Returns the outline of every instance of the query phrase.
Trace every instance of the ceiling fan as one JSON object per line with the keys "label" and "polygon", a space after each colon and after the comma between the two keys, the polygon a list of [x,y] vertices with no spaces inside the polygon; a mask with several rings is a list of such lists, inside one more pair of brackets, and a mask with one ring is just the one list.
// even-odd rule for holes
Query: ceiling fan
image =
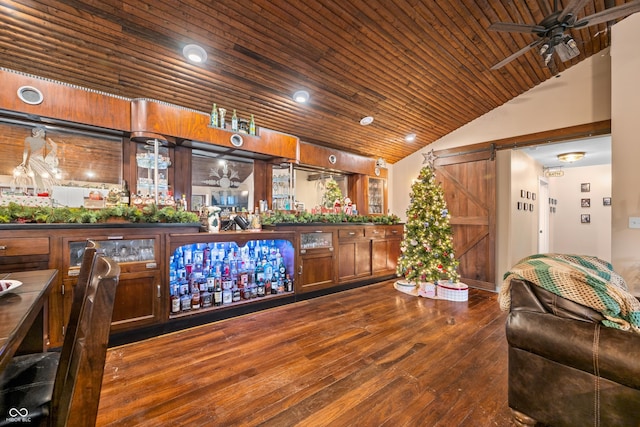
{"label": "ceiling fan", "polygon": [[550,66],[553,53],[556,52],[563,62],[571,59],[580,54],[577,44],[570,34],[565,33],[571,28],[582,28],[618,19],[640,11],[640,0],[634,0],[619,6],[612,7],[578,20],[577,14],[589,0],[571,0],[563,10],[558,10],[558,0],[554,0],[554,8],[552,12],[536,25],[499,22],[491,24],[488,29],[492,31],[527,33],[536,34],[539,38],[525,47],[514,53],[495,65],[490,69],[495,70],[500,68],[532,49],[540,46],[539,51],[544,60],[546,66]]}

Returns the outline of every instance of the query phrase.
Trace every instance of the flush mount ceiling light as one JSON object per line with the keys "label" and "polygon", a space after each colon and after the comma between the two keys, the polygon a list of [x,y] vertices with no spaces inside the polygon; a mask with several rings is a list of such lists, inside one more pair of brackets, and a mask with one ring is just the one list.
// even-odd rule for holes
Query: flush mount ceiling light
{"label": "flush mount ceiling light", "polygon": [[415,141],[415,140],[417,136],[415,133],[412,133],[405,136],[405,141],[407,142],[411,142]]}
{"label": "flush mount ceiling light", "polygon": [[565,153],[557,155],[558,160],[562,162],[567,162],[569,163],[577,161],[581,159],[585,156],[585,152],[568,152],[570,153]]}
{"label": "flush mount ceiling light", "polygon": [[309,92],[308,92],[304,90],[299,90],[294,93],[293,96],[294,101],[295,101],[299,103],[307,103],[310,97]]}
{"label": "flush mount ceiling light", "polygon": [[185,58],[192,62],[197,63],[202,63],[206,61],[207,57],[206,51],[201,47],[197,45],[193,44],[187,44],[183,49],[183,54]]}
{"label": "flush mount ceiling light", "polygon": [[363,117],[360,121],[360,125],[365,126],[369,125],[370,124],[374,121],[374,118],[371,116],[365,116],[367,117]]}

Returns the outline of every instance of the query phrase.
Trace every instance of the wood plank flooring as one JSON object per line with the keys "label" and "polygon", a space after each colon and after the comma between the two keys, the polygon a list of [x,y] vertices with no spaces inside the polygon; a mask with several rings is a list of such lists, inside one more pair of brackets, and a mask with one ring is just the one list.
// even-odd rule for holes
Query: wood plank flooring
{"label": "wood plank flooring", "polygon": [[506,314],[499,310],[496,294],[480,290],[470,290],[468,302],[454,302],[414,297],[394,290],[392,280],[271,309],[109,349],[97,422],[98,426],[417,426],[511,426],[507,401],[507,347],[504,329]]}

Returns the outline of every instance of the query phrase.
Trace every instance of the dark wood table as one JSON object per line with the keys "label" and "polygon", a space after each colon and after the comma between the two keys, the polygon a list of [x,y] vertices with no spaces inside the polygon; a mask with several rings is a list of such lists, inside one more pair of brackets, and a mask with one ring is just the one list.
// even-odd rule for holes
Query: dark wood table
{"label": "dark wood table", "polygon": [[45,335],[47,328],[47,316],[48,298],[54,284],[54,280],[58,271],[54,269],[19,272],[0,274],[0,278],[21,281],[22,285],[13,291],[0,295],[0,372],[2,372],[15,354],[42,352],[46,350]]}

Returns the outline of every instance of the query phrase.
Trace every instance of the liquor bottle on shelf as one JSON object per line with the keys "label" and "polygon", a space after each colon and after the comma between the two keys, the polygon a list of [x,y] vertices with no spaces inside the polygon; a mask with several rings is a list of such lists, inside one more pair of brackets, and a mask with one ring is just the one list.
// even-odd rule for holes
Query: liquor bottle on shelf
{"label": "liquor bottle on shelf", "polygon": [[264,279],[260,279],[262,280],[258,281],[256,291],[257,289],[257,297],[264,297],[265,295],[265,283]]}
{"label": "liquor bottle on shelf", "polygon": [[231,129],[233,132],[237,132],[238,130],[238,119],[235,108],[233,111],[231,123]]}
{"label": "liquor bottle on shelf", "polygon": [[180,299],[181,305],[181,311],[186,312],[191,310],[191,297],[187,291],[186,293],[182,294]]}
{"label": "liquor bottle on shelf", "polygon": [[214,127],[218,127],[218,110],[216,105],[214,102],[210,118],[210,126]]}
{"label": "liquor bottle on shelf", "polygon": [[255,115],[251,114],[249,128],[249,134],[252,135],[256,135],[256,127],[255,123],[254,116]]}
{"label": "liquor bottle on shelf", "polygon": [[208,284],[207,287],[204,291],[201,291],[200,294],[201,304],[202,308],[207,308],[212,306],[213,304],[213,295],[208,289]]}
{"label": "liquor bottle on shelf", "polygon": [[178,283],[175,283],[171,285],[171,312],[174,313],[179,313],[181,309],[181,305],[179,293],[179,288],[177,284]]}
{"label": "liquor bottle on shelf", "polygon": [[223,305],[231,304],[233,300],[233,296],[232,291],[230,288],[226,288],[228,289],[223,289],[222,295]]}
{"label": "liquor bottle on shelf", "polygon": [[201,304],[200,301],[200,294],[199,287],[197,283],[198,282],[193,282],[191,292],[191,309],[194,310],[200,309]]}
{"label": "liquor bottle on shelf", "polygon": [[221,283],[218,280],[214,289],[213,298],[214,306],[221,306],[223,302],[223,299]]}
{"label": "liquor bottle on shelf", "polygon": [[285,286],[286,292],[292,292],[294,287],[294,285],[292,279],[291,279],[289,274],[286,274],[285,279]]}
{"label": "liquor bottle on shelf", "polygon": [[124,179],[123,186],[123,187],[120,193],[119,202],[121,206],[129,206],[130,202],[130,192],[127,181],[125,180]]}

